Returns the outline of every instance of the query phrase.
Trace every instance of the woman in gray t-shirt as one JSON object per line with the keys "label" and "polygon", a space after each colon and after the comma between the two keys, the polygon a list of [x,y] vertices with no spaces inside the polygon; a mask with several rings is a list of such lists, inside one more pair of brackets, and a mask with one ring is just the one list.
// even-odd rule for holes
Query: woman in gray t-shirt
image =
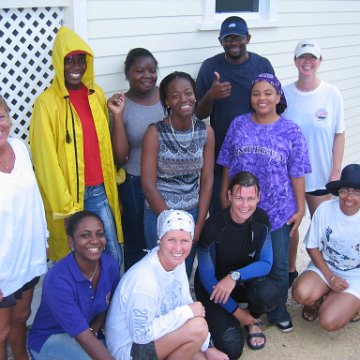
{"label": "woman in gray t-shirt", "polygon": [[162,118],[164,113],[159,100],[159,89],[156,85],[158,65],[157,61],[150,51],[142,48],[134,48],[128,54],[125,61],[125,74],[129,84],[129,90],[124,94],[116,94],[111,97],[108,102],[109,109],[113,116],[113,125],[112,138],[114,157],[117,165],[124,168],[126,172],[126,181],[118,187],[123,207],[122,219],[124,239],[125,270],[129,269],[132,265],[141,259],[145,254],[144,250],[146,246],[144,238],[143,220],[144,204],[144,195],[141,188],[140,175],[140,166],[142,142],[145,131],[150,124]]}

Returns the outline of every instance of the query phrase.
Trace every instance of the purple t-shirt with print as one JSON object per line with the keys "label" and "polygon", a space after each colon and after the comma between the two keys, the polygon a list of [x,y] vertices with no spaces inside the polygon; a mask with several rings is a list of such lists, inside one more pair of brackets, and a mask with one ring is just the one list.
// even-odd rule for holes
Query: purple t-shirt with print
{"label": "purple t-shirt with print", "polygon": [[291,179],[302,177],[306,173],[310,173],[311,169],[306,141],[300,129],[293,121],[280,117],[275,123],[263,125],[255,123],[252,119],[250,113],[236,117],[231,123],[217,160],[218,164],[228,168],[230,179],[239,171],[249,171],[258,177],[261,191],[261,196],[259,206],[265,210],[269,217],[272,231],[279,229],[286,223],[297,210],[297,205]]}

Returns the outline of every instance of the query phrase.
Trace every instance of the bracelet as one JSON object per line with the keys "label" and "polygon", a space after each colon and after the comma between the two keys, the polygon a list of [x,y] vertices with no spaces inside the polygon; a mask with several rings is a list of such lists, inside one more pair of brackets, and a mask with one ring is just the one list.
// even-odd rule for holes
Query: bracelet
{"label": "bracelet", "polygon": [[89,329],[93,335],[97,338],[98,334],[99,333],[94,330],[94,328],[93,330],[90,326]]}

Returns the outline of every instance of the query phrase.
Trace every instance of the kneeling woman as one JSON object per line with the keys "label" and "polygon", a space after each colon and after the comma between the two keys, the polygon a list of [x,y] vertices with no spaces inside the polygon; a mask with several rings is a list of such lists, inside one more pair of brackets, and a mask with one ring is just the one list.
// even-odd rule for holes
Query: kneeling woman
{"label": "kneeling woman", "polygon": [[117,262],[110,256],[103,252],[106,242],[102,220],[95,214],[88,211],[81,211],[71,216],[68,221],[67,228],[68,241],[72,252],[54,265],[46,275],[43,283],[41,303],[29,334],[29,348],[34,359],[75,359],[80,360],[91,359],[106,360],[112,358],[102,342],[96,339],[104,323],[111,296],[118,284],[120,270]]}
{"label": "kneeling woman", "polygon": [[292,293],[295,301],[303,305],[302,316],[306,321],[313,321],[319,316],[320,326],[329,332],[341,329],[350,321],[355,321],[360,309],[360,187],[360,164],[350,164],[343,169],[340,180],[330,182],[325,186],[329,192],[338,197],[324,202],[316,209],[309,229],[305,239],[307,250],[311,260],[307,268],[295,282]]}
{"label": "kneeling woman", "polygon": [[[257,178],[249,172],[239,172],[233,178],[227,193],[230,207],[219,212],[209,218],[206,222],[200,237],[198,251],[198,270],[195,277],[195,290],[197,299],[204,304],[206,311],[206,316],[215,346],[227,353],[230,359],[234,360],[239,358],[242,352],[244,343],[241,325],[245,325],[248,333],[247,340],[248,346],[253,349],[260,349],[264,347],[266,339],[260,328],[261,322],[257,319],[262,313],[271,311],[277,306],[279,294],[272,281],[265,277],[270,272],[273,261],[273,255],[271,239],[269,231],[269,221],[265,211],[257,207],[260,197],[260,190]],[[238,306],[239,301],[249,303],[249,310],[244,310]]]}
{"label": "kneeling woman", "polygon": [[194,233],[194,222],[192,216],[185,211],[177,210],[166,210],[160,213],[157,222],[157,232],[159,245],[126,272],[115,292],[106,323],[106,342],[109,350],[117,360],[140,359],[215,359],[219,360],[228,359],[225,354],[213,348],[209,348],[209,336],[207,324],[204,318],[205,314],[204,308],[200,302],[193,302],[190,293],[184,262],[191,250]]}

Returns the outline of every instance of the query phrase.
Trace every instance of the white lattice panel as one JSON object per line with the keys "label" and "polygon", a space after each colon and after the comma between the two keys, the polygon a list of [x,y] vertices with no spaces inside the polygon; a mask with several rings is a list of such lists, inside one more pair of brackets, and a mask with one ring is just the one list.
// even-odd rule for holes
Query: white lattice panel
{"label": "white lattice panel", "polygon": [[13,121],[12,135],[28,141],[28,129],[34,100],[50,83],[53,76],[53,71],[51,63],[51,50],[55,36],[63,21],[63,9],[58,7],[48,7],[44,8],[32,8],[0,9],[0,93],[6,100],[10,108]]}

